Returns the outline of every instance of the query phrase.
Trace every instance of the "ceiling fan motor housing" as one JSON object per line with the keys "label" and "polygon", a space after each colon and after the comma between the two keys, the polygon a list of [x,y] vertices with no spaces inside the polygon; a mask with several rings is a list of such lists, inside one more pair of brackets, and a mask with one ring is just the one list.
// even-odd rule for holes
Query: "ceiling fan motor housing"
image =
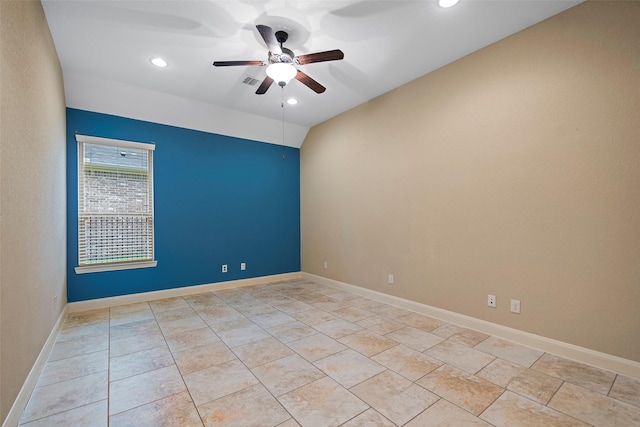
{"label": "ceiling fan motor housing", "polygon": [[294,62],[295,54],[289,49],[282,47],[282,54],[277,54],[270,52],[269,57],[269,64],[280,63],[286,63],[293,64]]}

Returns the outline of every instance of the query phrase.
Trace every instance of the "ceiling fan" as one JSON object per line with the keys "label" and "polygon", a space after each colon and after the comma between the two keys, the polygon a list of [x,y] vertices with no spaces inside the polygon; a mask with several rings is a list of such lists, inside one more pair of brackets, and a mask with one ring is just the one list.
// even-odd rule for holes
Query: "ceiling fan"
{"label": "ceiling fan", "polygon": [[340,50],[332,50],[297,56],[289,49],[282,46],[288,40],[288,33],[284,31],[274,31],[271,27],[263,25],[256,25],[257,29],[269,50],[267,61],[254,60],[242,61],[216,61],[212,64],[217,67],[224,66],[267,66],[267,75],[255,93],[262,96],[276,80],[279,86],[284,87],[293,77],[317,93],[323,93],[326,88],[303,72],[297,69],[293,65],[304,65],[312,63],[339,60],[343,59],[345,54]]}

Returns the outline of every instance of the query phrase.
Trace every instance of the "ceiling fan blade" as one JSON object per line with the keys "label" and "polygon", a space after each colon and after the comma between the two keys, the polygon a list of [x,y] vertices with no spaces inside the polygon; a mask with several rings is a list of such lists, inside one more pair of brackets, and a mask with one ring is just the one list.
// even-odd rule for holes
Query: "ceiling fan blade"
{"label": "ceiling fan blade", "polygon": [[271,77],[267,76],[265,78],[255,93],[259,95],[265,94],[266,92],[274,81]]}
{"label": "ceiling fan blade", "polygon": [[330,61],[337,60],[342,60],[344,57],[343,51],[337,49],[335,50],[327,51],[297,56],[296,61],[301,65],[309,64],[310,63]]}
{"label": "ceiling fan blade", "polygon": [[246,61],[217,61],[213,62],[213,66],[262,66],[267,64],[263,61],[253,60],[250,60]]}
{"label": "ceiling fan blade", "polygon": [[263,25],[257,25],[256,27],[266,44],[270,52],[277,54],[283,54],[280,46],[271,27]]}
{"label": "ceiling fan blade", "polygon": [[327,89],[302,71],[297,70],[296,79],[311,89],[315,92],[319,94],[324,92]]}

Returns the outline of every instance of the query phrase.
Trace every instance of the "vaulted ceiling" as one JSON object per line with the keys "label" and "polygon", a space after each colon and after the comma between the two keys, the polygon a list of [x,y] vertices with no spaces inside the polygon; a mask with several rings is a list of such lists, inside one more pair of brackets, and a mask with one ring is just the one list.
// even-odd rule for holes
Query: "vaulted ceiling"
{"label": "vaulted ceiling", "polygon": [[[43,0],[43,5],[63,71],[67,106],[292,146],[300,146],[309,128],[369,100],[573,6],[581,0],[462,0],[452,8],[442,8],[433,0],[352,1],[308,0],[262,1],[190,0],[109,0],[105,1]],[[268,50],[256,27],[257,23],[286,31],[290,37],[284,45],[298,55],[335,49],[344,51],[344,60],[300,65],[300,69],[327,88],[319,95],[295,79],[281,89],[275,83],[263,96],[254,93],[265,76],[264,66],[212,67],[213,60],[267,60]],[[161,56],[169,65],[164,68],[155,67],[149,60]],[[297,98],[297,105],[282,104],[282,99]],[[287,133],[283,138],[283,115]],[[243,81],[255,79],[253,86]]]}

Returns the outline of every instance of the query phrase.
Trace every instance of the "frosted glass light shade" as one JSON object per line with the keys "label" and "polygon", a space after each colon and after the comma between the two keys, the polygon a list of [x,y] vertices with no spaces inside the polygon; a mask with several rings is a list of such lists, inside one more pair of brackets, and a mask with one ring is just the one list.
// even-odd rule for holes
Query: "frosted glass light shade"
{"label": "frosted glass light shade", "polygon": [[285,85],[294,78],[297,73],[297,71],[293,65],[286,63],[275,63],[268,66],[266,70],[266,74],[281,86]]}

